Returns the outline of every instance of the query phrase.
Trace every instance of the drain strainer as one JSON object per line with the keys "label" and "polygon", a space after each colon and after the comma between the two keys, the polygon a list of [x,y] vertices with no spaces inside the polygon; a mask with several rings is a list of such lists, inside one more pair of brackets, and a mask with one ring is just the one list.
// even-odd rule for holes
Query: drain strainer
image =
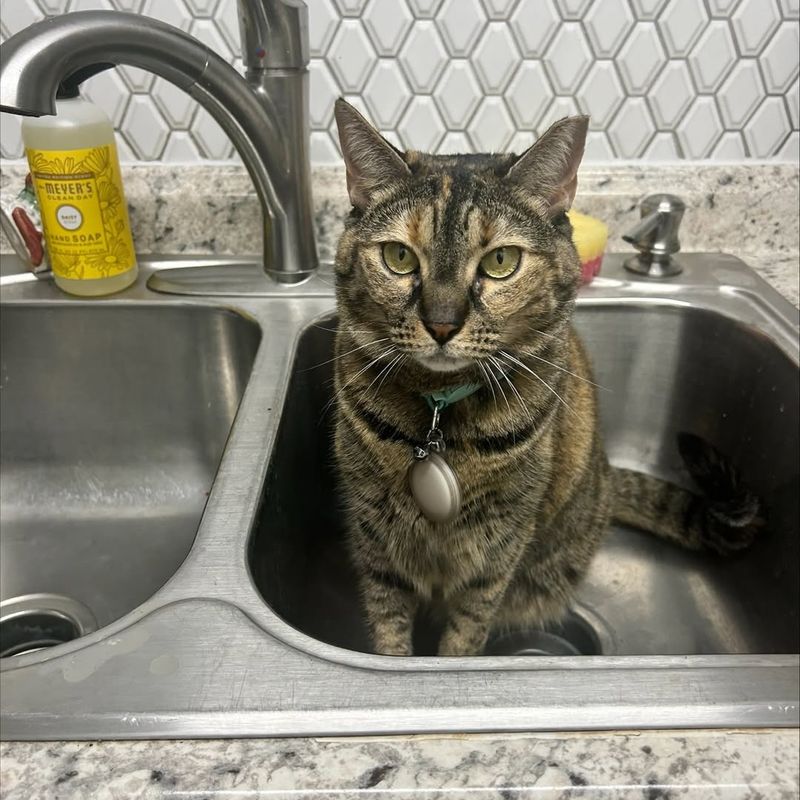
{"label": "drain strainer", "polygon": [[16,656],[64,643],[80,637],[97,629],[97,622],[91,611],[83,604],[71,598],[62,595],[39,593],[12,598],[0,602],[0,658]]}

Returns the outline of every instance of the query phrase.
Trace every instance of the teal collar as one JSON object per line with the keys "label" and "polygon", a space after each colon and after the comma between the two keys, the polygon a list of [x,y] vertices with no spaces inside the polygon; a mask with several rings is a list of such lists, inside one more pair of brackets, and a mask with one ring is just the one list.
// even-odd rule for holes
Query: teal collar
{"label": "teal collar", "polygon": [[462,384],[454,387],[433,392],[422,394],[430,409],[440,411],[449,406],[470,396],[481,388],[483,384]]}

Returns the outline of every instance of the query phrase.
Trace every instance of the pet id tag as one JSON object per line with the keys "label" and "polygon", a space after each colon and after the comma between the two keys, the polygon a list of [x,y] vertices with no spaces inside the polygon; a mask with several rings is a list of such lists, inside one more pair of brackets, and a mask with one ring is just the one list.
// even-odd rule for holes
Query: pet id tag
{"label": "pet id tag", "polygon": [[445,448],[442,432],[438,428],[439,408],[434,408],[433,424],[427,435],[425,447],[414,447],[414,463],[410,466],[408,476],[410,490],[414,499],[424,516],[432,522],[448,522],[456,517],[461,507],[461,493],[459,481],[454,471],[442,456]]}

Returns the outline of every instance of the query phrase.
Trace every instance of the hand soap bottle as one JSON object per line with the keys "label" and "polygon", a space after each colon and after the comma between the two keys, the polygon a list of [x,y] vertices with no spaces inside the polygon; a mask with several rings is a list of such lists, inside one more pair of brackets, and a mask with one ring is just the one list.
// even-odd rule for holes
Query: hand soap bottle
{"label": "hand soap bottle", "polygon": [[114,65],[96,64],[78,71],[62,82],[58,90],[55,116],[25,117],[22,124],[22,137],[42,218],[45,243],[55,281],[62,290],[74,295],[98,296],[120,291],[135,282],[138,272],[112,123],[101,109],[79,96],[79,85],[90,76]]}

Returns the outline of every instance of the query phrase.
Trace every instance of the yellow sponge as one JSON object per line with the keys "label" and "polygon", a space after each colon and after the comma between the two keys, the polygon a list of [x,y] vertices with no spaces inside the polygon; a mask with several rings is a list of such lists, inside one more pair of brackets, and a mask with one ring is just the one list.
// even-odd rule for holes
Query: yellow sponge
{"label": "yellow sponge", "polygon": [[568,215],[573,228],[573,241],[577,250],[582,266],[582,276],[584,283],[588,283],[599,273],[608,237],[608,228],[603,222],[597,219],[580,213],[574,210],[569,210]]}

